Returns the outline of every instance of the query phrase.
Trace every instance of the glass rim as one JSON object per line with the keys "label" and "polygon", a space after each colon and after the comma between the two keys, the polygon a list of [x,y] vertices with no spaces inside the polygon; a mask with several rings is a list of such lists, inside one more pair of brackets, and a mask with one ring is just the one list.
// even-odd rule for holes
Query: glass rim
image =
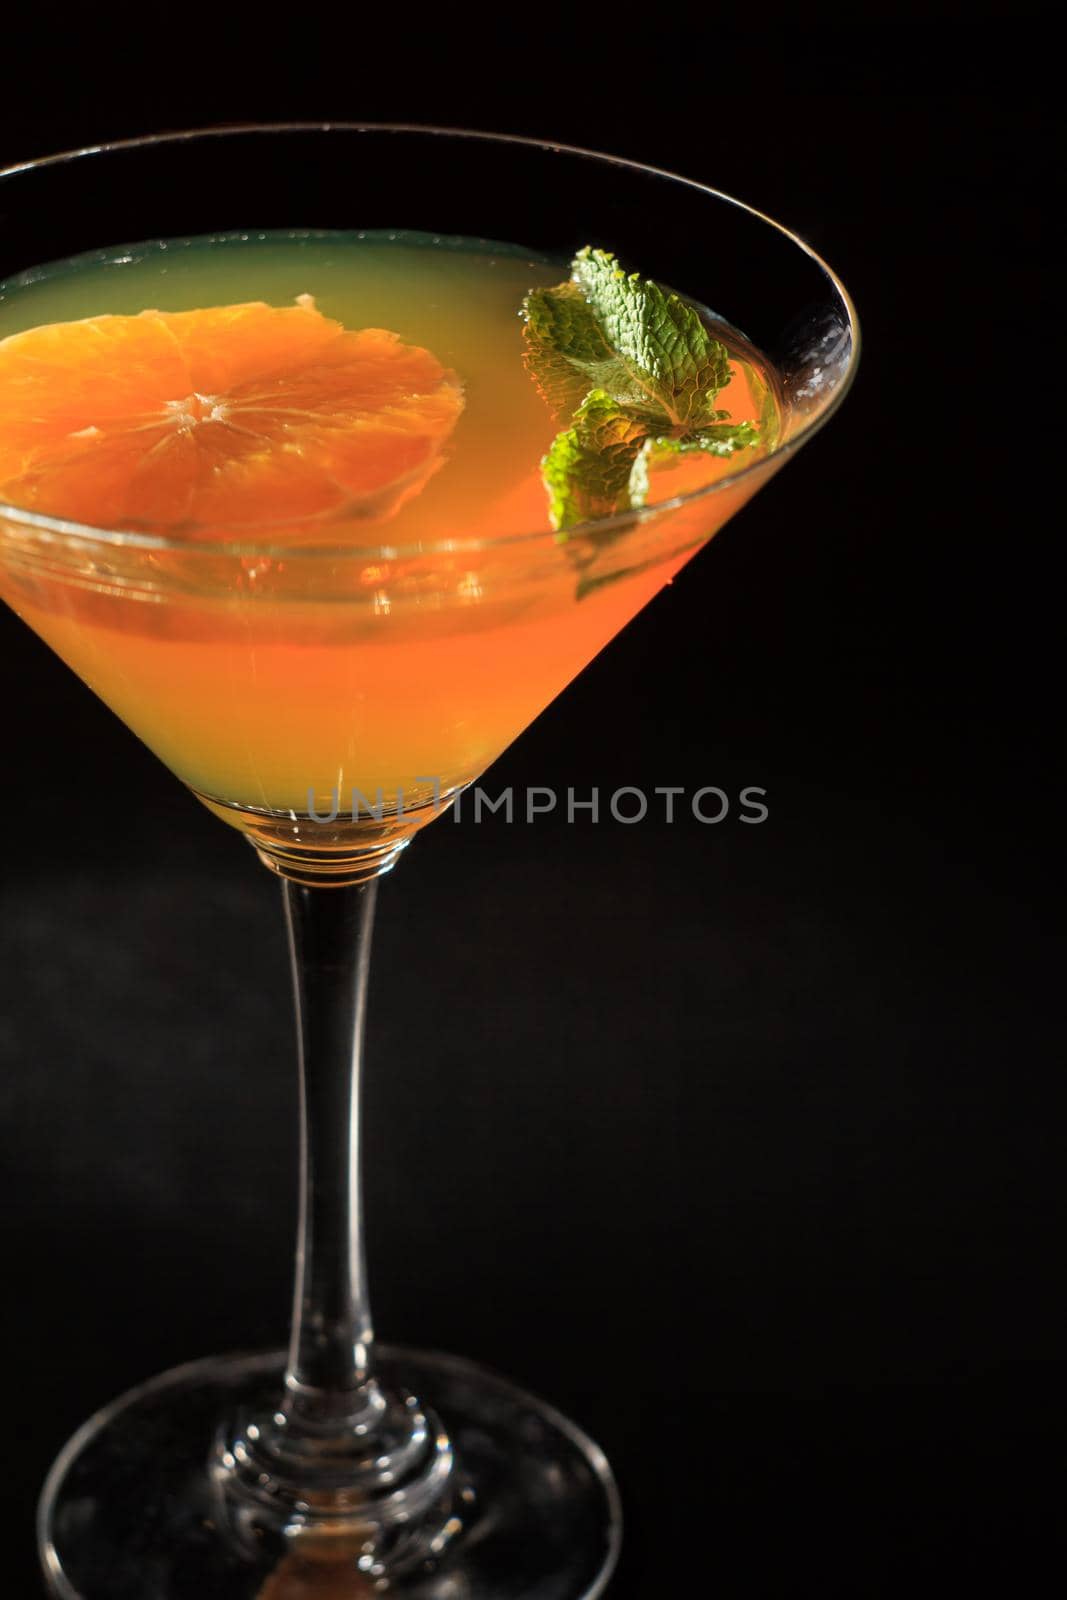
{"label": "glass rim", "polygon": [[0,519],[64,538],[124,548],[221,556],[308,559],[319,557],[391,560],[494,549],[620,531],[700,502],[755,477],[772,462],[792,454],[819,431],[839,407],[854,380],[860,353],[860,327],[855,305],[840,277],[802,237],[762,211],[712,186],[653,165],[575,145],[529,136],[402,122],[327,121],[218,124],[133,137],[62,151],[0,168],[0,183],[18,175],[96,155],[238,135],[335,132],[404,133],[473,140],[581,157],[680,185],[739,209],[774,230],[805,254],[825,276],[845,309],[851,335],[851,353],[842,381],[823,410],[780,446],[758,460],[709,484],[643,508],[617,512],[575,526],[562,535],[548,528],[491,538],[451,538],[395,545],[385,541],[372,545],[352,544],[340,539],[330,543],[271,543],[266,538],[189,539],[134,530],[108,528],[43,514],[0,499]]}

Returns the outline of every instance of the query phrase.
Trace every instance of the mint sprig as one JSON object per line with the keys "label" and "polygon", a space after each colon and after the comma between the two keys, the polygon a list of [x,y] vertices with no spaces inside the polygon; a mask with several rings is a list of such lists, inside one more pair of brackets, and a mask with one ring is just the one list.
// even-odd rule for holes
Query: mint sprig
{"label": "mint sprig", "polygon": [[715,398],[730,379],[729,354],[688,303],[638,274],[625,272],[611,253],[587,246],[573,259],[571,279],[553,288],[532,290],[524,300],[526,367],[558,420],[570,419],[541,462],[552,524],[561,536],[592,519],[646,504],[650,467],[672,455],[700,451],[722,457],[759,442],[760,430],[751,423],[729,424],[728,413],[715,408]]}

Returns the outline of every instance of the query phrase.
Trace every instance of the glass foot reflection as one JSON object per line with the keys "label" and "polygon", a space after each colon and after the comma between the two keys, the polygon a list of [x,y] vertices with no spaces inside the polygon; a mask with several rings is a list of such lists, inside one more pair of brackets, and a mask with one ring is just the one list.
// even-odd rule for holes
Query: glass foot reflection
{"label": "glass foot reflection", "polygon": [[285,1357],[279,1353],[207,1359],[174,1370],[127,1394],[87,1423],[61,1453],[44,1488],[39,1515],[40,1554],[51,1594],[67,1600],[369,1600],[396,1594],[408,1600],[592,1600],[603,1594],[617,1557],[621,1533],[618,1495],[606,1461],[595,1445],[558,1413],[495,1375],[454,1357],[385,1349],[377,1362],[382,1385],[415,1391],[445,1428],[457,1461],[448,1504],[416,1561],[404,1560],[386,1574],[366,1555],[357,1520],[345,1519],[304,1539],[295,1528],[279,1538],[251,1523],[227,1492],[225,1471],[211,1470],[225,1423],[270,1406],[282,1390]]}

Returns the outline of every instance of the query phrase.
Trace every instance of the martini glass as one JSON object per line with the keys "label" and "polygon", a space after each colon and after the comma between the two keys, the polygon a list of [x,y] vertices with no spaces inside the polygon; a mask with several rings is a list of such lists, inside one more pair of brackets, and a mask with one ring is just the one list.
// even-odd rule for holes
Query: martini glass
{"label": "martini glass", "polygon": [[[269,536],[210,544],[64,521],[0,504],[0,593],[140,733],[146,695],[153,727],[181,726],[181,738],[145,734],[180,778],[247,839],[282,882],[296,992],[301,1080],[301,1200],[289,1349],[193,1362],[131,1391],[88,1422],[60,1453],[40,1500],[39,1549],[50,1592],[70,1600],[357,1599],[396,1594],[415,1600],[590,1600],[604,1592],[620,1550],[620,1501],[598,1447],[549,1406],[463,1359],[376,1345],[367,1296],[359,1194],[361,1044],[376,883],[411,841],[833,412],[851,382],[858,350],[855,314],[838,279],[801,240],[767,218],[710,188],[633,163],[534,141],[411,127],[336,125],[218,129],[162,136],[42,160],[0,173],[0,280],[54,260],[132,240],[199,236],[240,228],[410,228],[513,242],[563,261],[590,240],[721,314],[771,360],[782,390],[776,448],[701,489],[578,529],[565,550],[545,528],[496,540],[457,526],[454,538],[400,547],[366,541],[366,525],[345,526],[314,546],[272,546]],[[379,815],[319,815],[267,808],[250,796],[204,793],[200,756],[218,730],[187,716],[182,690],[221,638],[231,665],[218,687],[217,718],[239,718],[246,741],[297,737],[282,708],[264,704],[262,665],[278,642],[356,651],[371,604],[379,639],[432,641],[439,670],[425,690],[443,724],[487,729],[477,755],[457,745],[443,778],[413,732],[412,766],[425,780]],[[177,652],[133,706],[108,664],[150,601],[158,650]],[[532,630],[523,659],[537,670],[500,667],[499,643],[520,627]],[[396,723],[412,711],[383,676],[377,712]]]}

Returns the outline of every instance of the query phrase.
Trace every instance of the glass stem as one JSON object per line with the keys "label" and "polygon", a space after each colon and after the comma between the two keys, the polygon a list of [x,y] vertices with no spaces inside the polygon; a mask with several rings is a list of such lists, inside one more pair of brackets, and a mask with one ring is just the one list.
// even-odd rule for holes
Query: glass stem
{"label": "glass stem", "polygon": [[267,1392],[228,1421],[216,1446],[216,1470],[231,1531],[249,1551],[260,1537],[299,1538],[309,1550],[320,1537],[336,1557],[341,1536],[355,1540],[361,1569],[382,1577],[388,1565],[426,1564],[453,1527],[453,1450],[446,1428],[384,1361],[384,1378],[376,1377],[366,1280],[360,1188],[360,1071],[376,880],[336,887],[308,885],[286,879],[283,884],[296,997],[301,1085],[301,1188],[292,1330],[283,1398]]}
{"label": "glass stem", "polygon": [[326,1421],[358,1406],[371,1380],[373,1333],[367,1291],[360,1183],[360,1087],[366,995],[377,881],[342,887],[312,887],[286,880],[283,885],[297,1011],[301,1096],[301,1185],[292,1331],[286,1382],[290,1400],[305,1418]]}

